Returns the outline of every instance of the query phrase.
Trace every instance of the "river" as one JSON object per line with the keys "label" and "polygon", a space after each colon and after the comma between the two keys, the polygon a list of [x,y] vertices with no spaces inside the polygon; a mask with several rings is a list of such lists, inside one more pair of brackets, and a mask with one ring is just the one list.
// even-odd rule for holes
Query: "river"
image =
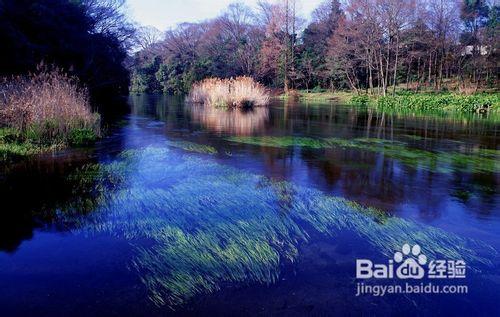
{"label": "river", "polygon": [[[0,166],[0,187],[3,205],[0,220],[0,314],[6,316],[175,315],[249,315],[416,314],[465,314],[498,315],[500,287],[500,183],[499,121],[481,116],[433,116],[383,113],[373,110],[333,103],[275,102],[268,108],[231,111],[184,104],[182,98],[153,95],[130,96],[130,113],[107,127],[106,136],[92,147],[47,154]],[[357,296],[356,259],[370,259],[375,263],[389,263],[405,244],[418,244],[428,260],[444,258],[466,262],[466,278],[415,281],[466,285],[468,294],[394,294]],[[396,285],[402,281],[392,279],[370,280],[366,284]]]}

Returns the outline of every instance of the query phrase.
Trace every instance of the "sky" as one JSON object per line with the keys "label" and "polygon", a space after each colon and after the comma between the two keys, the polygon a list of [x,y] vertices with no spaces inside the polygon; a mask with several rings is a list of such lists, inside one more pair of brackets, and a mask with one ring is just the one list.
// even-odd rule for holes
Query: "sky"
{"label": "sky", "polygon": [[[236,0],[127,0],[127,12],[135,21],[142,25],[153,26],[163,31],[174,27],[178,24],[184,22],[197,22],[216,17],[231,3]],[[302,16],[309,19],[312,12],[324,0],[298,0],[298,9]],[[258,0],[240,0],[240,2],[244,3],[254,8]]]}

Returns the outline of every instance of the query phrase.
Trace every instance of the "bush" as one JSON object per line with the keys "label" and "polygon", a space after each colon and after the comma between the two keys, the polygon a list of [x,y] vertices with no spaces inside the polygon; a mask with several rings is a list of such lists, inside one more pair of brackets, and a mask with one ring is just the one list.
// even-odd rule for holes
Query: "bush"
{"label": "bush", "polygon": [[368,95],[355,95],[350,99],[351,104],[356,105],[365,105],[369,103],[370,99]]}
{"label": "bush", "polygon": [[16,131],[20,138],[31,143],[42,145],[67,144],[90,139],[91,135],[94,139],[100,134],[99,127],[99,114],[92,113],[87,91],[79,87],[77,82],[56,69],[51,71],[43,71],[37,74],[24,77],[19,77],[0,80],[0,127],[6,127]]}
{"label": "bush", "polygon": [[247,77],[240,77],[233,79],[224,79],[210,78],[194,84],[188,97],[188,101],[192,103],[198,103],[216,107],[236,107],[259,106],[264,106],[268,104],[270,100],[269,94],[265,88],[251,78]]}
{"label": "bush", "polygon": [[70,135],[69,133],[68,140],[70,145],[79,146],[85,146],[93,144],[96,140],[97,137],[96,132],[90,129],[84,128],[83,129],[79,128],[80,129],[75,129],[71,130]]}

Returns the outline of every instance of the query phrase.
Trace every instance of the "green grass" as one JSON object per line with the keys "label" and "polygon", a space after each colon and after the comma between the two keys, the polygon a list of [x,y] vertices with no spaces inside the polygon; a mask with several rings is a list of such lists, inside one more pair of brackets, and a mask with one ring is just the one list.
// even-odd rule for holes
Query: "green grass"
{"label": "green grass", "polygon": [[482,111],[487,111],[496,112],[500,111],[500,94],[496,93],[494,94],[478,94],[469,96],[454,94],[404,94],[393,96],[379,97],[376,102],[377,109],[400,110],[431,111],[460,112],[472,113]]}
{"label": "green grass", "polygon": [[7,160],[13,158],[32,155],[35,154],[50,150],[54,146],[41,145],[33,144],[30,140],[26,140],[21,133],[14,129],[10,128],[0,128],[0,160]]}
{"label": "green grass", "polygon": [[166,144],[171,147],[177,148],[190,152],[194,152],[202,154],[206,154],[213,155],[218,153],[217,149],[211,146],[187,141],[167,141]]}
{"label": "green grass", "polygon": [[[0,161],[4,161],[22,157],[29,156],[61,149],[69,145],[74,146],[86,146],[95,142],[97,138],[96,133],[91,129],[71,129],[66,139],[58,137],[52,137],[48,134],[40,129],[32,127],[23,132],[13,128],[5,128],[0,128]],[[45,127],[50,124],[48,123]]]}
{"label": "green grass", "polygon": [[[500,113],[500,93],[486,93],[471,95],[462,95],[454,93],[416,93],[405,91],[400,91],[394,96],[371,96],[364,94],[359,95],[352,92],[341,91],[337,92],[321,91],[297,91],[299,99],[303,101],[320,102],[333,102],[362,106],[369,106],[383,111],[412,112],[417,112],[423,114],[446,114],[451,112],[460,113],[474,113],[484,111],[491,113]],[[286,100],[289,98],[285,95],[280,95],[279,99]]]}
{"label": "green grass", "polygon": [[[330,102],[334,101],[339,103],[348,104],[351,99],[355,94],[355,93],[340,91],[336,92],[322,91],[315,91],[311,90],[311,91],[300,90],[297,91],[299,100],[305,101],[318,102]],[[285,100],[291,99],[287,95],[283,94],[278,97],[278,99]]]}
{"label": "green grass", "polygon": [[94,130],[85,128],[76,128],[78,129],[73,129],[69,132],[68,139],[68,143],[73,146],[85,146],[92,145],[97,140],[97,136]]}

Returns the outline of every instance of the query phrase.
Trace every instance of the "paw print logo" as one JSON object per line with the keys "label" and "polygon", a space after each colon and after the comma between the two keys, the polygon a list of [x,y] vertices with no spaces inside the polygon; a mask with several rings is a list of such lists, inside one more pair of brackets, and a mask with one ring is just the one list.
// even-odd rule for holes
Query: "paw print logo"
{"label": "paw print logo", "polygon": [[417,244],[412,247],[408,244],[404,244],[401,250],[401,252],[399,251],[394,254],[394,261],[400,264],[396,271],[396,276],[401,279],[419,279],[423,278],[425,274],[425,269],[421,267],[427,263],[427,258],[422,252],[421,247]]}

